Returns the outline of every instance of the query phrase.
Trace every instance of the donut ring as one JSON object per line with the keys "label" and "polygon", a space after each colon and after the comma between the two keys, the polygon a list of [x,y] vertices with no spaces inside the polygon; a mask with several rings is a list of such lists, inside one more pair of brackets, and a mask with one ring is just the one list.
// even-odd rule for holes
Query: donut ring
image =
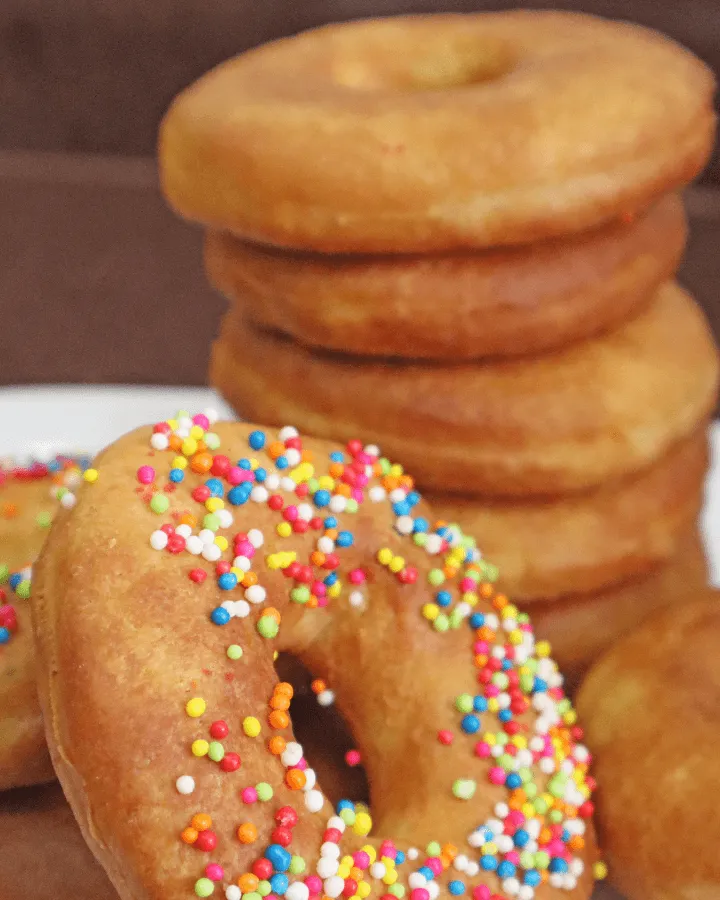
{"label": "donut ring", "polygon": [[14,787],[45,782],[55,778],[47,751],[35,680],[35,656],[28,598],[30,591],[30,568],[41,548],[59,501],[52,495],[53,491],[66,491],[76,483],[80,470],[75,460],[58,458],[48,465],[36,463],[29,466],[10,465],[0,460],[0,791]]}
{"label": "donut ring", "polygon": [[305,421],[311,434],[345,440],[361,432],[413,471],[421,488],[493,496],[549,495],[589,488],[647,467],[709,415],[715,403],[718,368],[717,352],[702,312],[686,293],[671,283],[662,287],[649,307],[616,331],[552,354],[518,360],[447,366],[378,362],[310,352],[284,338],[251,327],[236,313],[229,314],[213,350],[209,378],[243,417],[266,422]]}
{"label": "donut ring", "polygon": [[[260,877],[290,900],[348,892],[385,897],[393,881],[409,887],[412,900],[436,897],[441,886],[482,898],[516,892],[519,897],[589,897],[596,858],[586,751],[577,741],[575,717],[545,645],[534,646],[531,627],[517,623],[517,609],[482,580],[483,565],[469,546],[443,549],[443,534],[427,531],[427,513],[401,468],[378,462],[377,448],[300,440],[294,428],[269,433],[238,423],[210,428],[210,417],[179,418],[134,432],[108,448],[96,462],[99,479],[81,489],[76,507],[54,528],[38,567],[32,610],[43,663],[39,684],[54,764],[86,838],[123,900],[181,900],[185,897],[254,891]],[[373,795],[374,830],[388,841],[366,837],[373,823],[344,803],[334,815],[304,765],[286,713],[291,694],[272,671],[273,650],[289,650],[336,689],[339,706],[356,728]],[[520,824],[548,859],[520,857],[525,835],[496,844],[494,827],[515,834]],[[486,759],[490,743],[514,739],[503,761]],[[496,644],[510,662],[497,677],[489,653]],[[396,752],[402,760],[403,778],[391,764]],[[229,659],[228,648],[242,647],[242,659]],[[453,746],[442,738],[449,728],[458,734]],[[385,860],[377,869],[371,860],[378,849]],[[211,567],[235,556],[236,567]],[[538,764],[549,753],[554,763]]]}
{"label": "donut ring", "polygon": [[161,181],[171,205],[184,216],[261,243],[330,253],[439,251],[526,243],[592,228],[689,182],[704,166],[714,141],[713,78],[708,68],[684,48],[648,29],[579,14],[519,11],[489,14],[398,17],[328,26],[257,48],[217,67],[175,99],[160,129]]}
{"label": "donut ring", "polygon": [[205,262],[210,281],[232,302],[238,297],[252,322],[288,334],[305,344],[331,350],[378,356],[457,360],[536,353],[587,338],[628,319],[678,268],[686,238],[686,222],[680,198],[673,194],[660,201],[632,223],[618,221],[572,238],[472,254],[389,257],[338,257],[282,253],[238,240],[227,233],[209,233],[205,247]]}
{"label": "donut ring", "polygon": [[474,536],[483,553],[499,567],[498,587],[511,596],[526,603],[544,598],[555,599],[564,595],[595,592],[644,573],[675,555],[682,534],[699,514],[708,459],[706,428],[704,424],[695,434],[676,445],[662,459],[636,475],[582,494],[546,500],[481,501],[450,495],[426,495],[438,517],[460,525],[465,532]]}
{"label": "donut ring", "polygon": [[537,634],[551,643],[554,657],[572,688],[592,663],[604,652],[650,617],[669,606],[675,609],[690,603],[707,589],[708,574],[704,548],[696,529],[689,529],[681,538],[677,554],[673,559],[638,578],[598,593],[533,604],[531,610],[533,623]]}
{"label": "donut ring", "polygon": [[595,741],[595,767],[599,777],[612,779],[612,789],[602,794],[598,812],[613,881],[629,900],[656,900],[679,897],[712,897],[720,891],[720,859],[716,851],[720,830],[715,792],[707,788],[718,783],[717,736],[720,719],[720,673],[717,650],[720,639],[720,604],[717,591],[697,592],[697,602],[686,607],[668,609],[616,645],[593,669],[582,687],[577,703],[585,711],[588,735]]}
{"label": "donut ring", "polygon": [[55,784],[27,790],[7,792],[0,795],[0,832],[3,837],[0,852],[0,900],[14,900],[30,896],[35,900],[112,900],[117,896],[101,867],[93,857],[83,838],[59,786]]}

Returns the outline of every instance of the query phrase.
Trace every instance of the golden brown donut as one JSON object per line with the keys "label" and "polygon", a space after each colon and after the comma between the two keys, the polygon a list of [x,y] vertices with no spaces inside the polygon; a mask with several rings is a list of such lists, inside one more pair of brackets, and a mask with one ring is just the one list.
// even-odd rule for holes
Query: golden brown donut
{"label": "golden brown donut", "polygon": [[[295,429],[270,430],[182,415],[126,435],[99,456],[97,482],[81,486],[76,506],[54,526],[37,569],[33,611],[42,668],[39,685],[54,763],[86,839],[124,900],[181,900],[186,897],[246,893],[287,871],[293,856],[305,859],[276,890],[289,900],[345,894],[385,897],[391,880],[410,887],[409,900],[425,900],[456,881],[477,900],[512,894],[520,900],[589,897],[596,856],[584,748],[556,666],[528,628],[517,625],[517,609],[482,580],[484,567],[469,545],[448,546],[427,524],[428,512],[402,471],[381,464],[376,449],[356,441],[345,447],[300,438]],[[355,729],[373,793],[373,820],[349,806],[334,814],[302,762],[286,711],[291,694],[273,670],[274,651],[288,651],[335,689],[338,707]],[[388,862],[370,867],[375,847]],[[492,745],[507,747],[505,755],[492,757]]]}
{"label": "golden brown donut", "polygon": [[74,460],[56,459],[48,466],[37,463],[19,466],[0,460],[0,790],[47,781],[54,777],[46,746],[35,681],[34,647],[27,594],[30,586],[30,567],[39,552],[58,504],[54,491],[72,488],[80,477],[80,470]]}
{"label": "golden brown donut", "polygon": [[59,786],[54,785],[38,788],[17,790],[0,794],[0,833],[3,837],[0,852],[0,900],[18,900],[25,897],[34,900],[117,900],[117,894],[87,846]]}
{"label": "golden brown donut", "polygon": [[326,252],[415,252],[516,244],[584,230],[636,209],[691,180],[704,165],[714,140],[713,76],[691,53],[657,33],[638,26],[570,13],[517,11],[491,14],[398,17],[327,26],[252,50],[215,68],[174,100],[160,131],[161,180],[169,201],[182,215],[261,243]]}
{"label": "golden brown donut", "polygon": [[528,607],[537,635],[550,641],[554,656],[570,685],[576,685],[579,678],[598,656],[652,615],[666,607],[679,607],[690,602],[708,586],[707,564],[702,541],[694,528],[684,533],[676,557],[640,577],[598,593],[533,604]]}
{"label": "golden brown donut", "polygon": [[205,245],[205,264],[211,282],[232,301],[238,296],[246,313],[256,323],[288,334],[307,345],[359,354],[453,360],[522,355],[560,347],[612,327],[632,315],[678,267],[687,235],[681,198],[671,194],[630,223],[618,220],[596,230],[560,240],[470,254],[377,257],[330,256],[284,253],[239,240],[226,233],[210,232]]}
{"label": "golden brown donut", "polygon": [[654,617],[612,649],[594,667],[581,689],[578,702],[585,715],[587,735],[593,743],[595,772],[603,787],[597,807],[613,883],[631,900],[666,900],[712,898],[720,893],[720,861],[715,842],[720,836],[716,789],[720,776],[716,740],[720,726],[720,604],[717,591],[697,592],[697,601]]}
{"label": "golden brown donut", "polygon": [[505,500],[464,499],[456,495],[425,495],[437,515],[445,521],[459,524],[466,533],[473,535],[483,553],[499,567],[498,586],[511,596],[524,602],[598,591],[644,573],[675,555],[682,532],[696,519],[701,507],[708,453],[705,424],[695,433],[677,444],[660,460],[637,474],[587,492],[553,499]]}
{"label": "golden brown donut", "polygon": [[235,312],[227,317],[212,353],[210,380],[243,417],[274,424],[303,421],[311,433],[344,441],[360,432],[413,471],[421,488],[490,496],[555,494],[588,488],[637,471],[657,460],[677,441],[690,434],[714,407],[718,372],[717,352],[703,314],[685,291],[670,283],[661,288],[652,304],[627,325],[593,340],[535,358],[449,366],[381,362],[309,351],[280,336],[251,327]]}

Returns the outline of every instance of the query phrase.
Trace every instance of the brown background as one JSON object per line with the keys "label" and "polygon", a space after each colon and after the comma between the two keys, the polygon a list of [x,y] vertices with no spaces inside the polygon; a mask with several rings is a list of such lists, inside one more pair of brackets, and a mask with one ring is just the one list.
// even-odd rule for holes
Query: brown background
{"label": "brown background", "polygon": [[[152,162],[157,121],[174,93],[213,64],[251,45],[325,21],[408,11],[473,10],[513,6],[517,3],[318,0],[0,0],[0,384],[55,381],[203,383],[209,344],[224,305],[205,285],[201,270],[199,233],[168,214],[157,191]],[[715,0],[557,0],[553,3],[522,3],[526,6],[579,9],[630,19],[662,29],[688,45],[716,69],[720,70],[720,4]],[[693,234],[681,278],[697,294],[720,334],[720,307],[715,296],[720,267],[716,251],[720,225],[720,156],[716,156],[704,177],[689,197]]]}

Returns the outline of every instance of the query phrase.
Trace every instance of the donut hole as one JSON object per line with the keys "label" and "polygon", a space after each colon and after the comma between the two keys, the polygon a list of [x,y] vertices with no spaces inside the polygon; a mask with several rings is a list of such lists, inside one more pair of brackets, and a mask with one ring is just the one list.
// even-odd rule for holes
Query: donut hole
{"label": "donut hole", "polygon": [[275,664],[279,679],[293,684],[294,692],[290,712],[295,739],[303,746],[305,756],[310,766],[317,772],[319,785],[333,805],[343,798],[369,803],[369,786],[363,765],[349,765],[345,755],[357,749],[349,726],[336,704],[322,705],[327,699],[313,690],[314,677],[301,662],[289,654],[281,653]]}
{"label": "donut hole", "polygon": [[367,54],[361,58],[340,60],[335,67],[334,76],[336,83],[344,87],[363,91],[432,92],[472,86],[495,81],[507,75],[515,65],[515,58],[503,42],[485,42],[474,39],[439,40],[435,46],[425,46],[420,54],[415,46],[406,52],[401,48],[394,48],[391,54],[386,48],[369,48]]}

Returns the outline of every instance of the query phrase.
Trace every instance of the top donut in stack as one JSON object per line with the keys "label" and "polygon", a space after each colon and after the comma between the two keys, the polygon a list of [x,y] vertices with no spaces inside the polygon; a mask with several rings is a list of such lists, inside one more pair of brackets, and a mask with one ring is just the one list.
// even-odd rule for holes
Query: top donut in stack
{"label": "top donut in stack", "polygon": [[[703,314],[672,280],[685,247],[686,223],[679,192],[703,167],[711,150],[714,128],[712,75],[691,53],[652,30],[578,14],[518,11],[492,14],[401,17],[329,26],[258,48],[220,66],[176,98],[161,128],[160,163],[165,194],[178,213],[207,225],[206,261],[209,277],[232,303],[213,353],[211,378],[243,416],[273,424],[298,420],[317,435],[347,439],[359,434],[408,465],[448,519],[459,519],[499,563],[502,585],[520,600],[548,607],[544,618],[561,662],[583,664],[599,642],[581,643],[569,620],[585,621],[590,597],[610,640],[654,605],[685,594],[677,556],[693,557],[696,583],[705,579],[694,523],[700,503],[706,456],[704,429],[716,399],[718,357]],[[642,602],[622,592],[640,576]]]}

